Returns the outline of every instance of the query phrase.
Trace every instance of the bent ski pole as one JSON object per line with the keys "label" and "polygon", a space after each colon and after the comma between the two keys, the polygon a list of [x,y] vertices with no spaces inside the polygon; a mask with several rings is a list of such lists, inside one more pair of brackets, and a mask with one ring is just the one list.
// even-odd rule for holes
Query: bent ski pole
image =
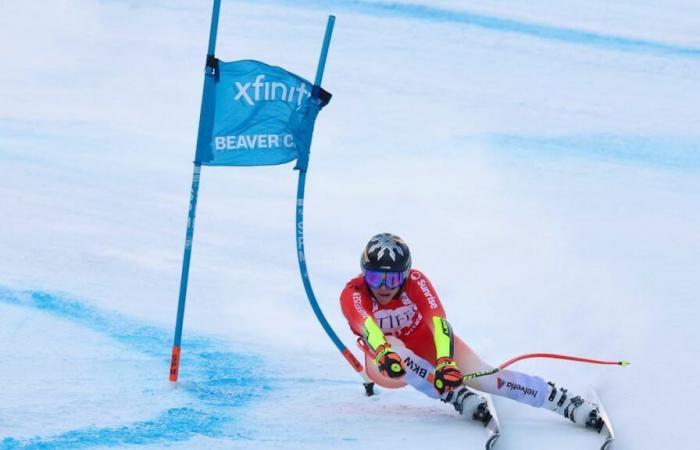
{"label": "bent ski pole", "polygon": [[[296,210],[296,236],[298,263],[303,285],[312,310],[326,333],[350,366],[362,377],[367,395],[369,395],[373,385],[362,364],[344,344],[337,335],[325,317],[321,310],[311,285],[307,268],[304,244],[303,220],[305,187],[308,161],[308,157],[298,159],[296,170],[299,170]],[[330,15],[327,22],[323,43],[316,74],[312,95],[318,95],[320,88],[333,29],[336,16]]]}
{"label": "bent ski pole", "polygon": [[545,358],[556,359],[580,362],[593,364],[612,365],[628,366],[630,363],[624,360],[618,361],[608,361],[565,355],[549,353],[531,353],[518,356],[511,359],[494,368],[476,372],[465,375],[463,379],[465,382],[480,377],[492,375],[502,370],[520,360],[532,358]]}

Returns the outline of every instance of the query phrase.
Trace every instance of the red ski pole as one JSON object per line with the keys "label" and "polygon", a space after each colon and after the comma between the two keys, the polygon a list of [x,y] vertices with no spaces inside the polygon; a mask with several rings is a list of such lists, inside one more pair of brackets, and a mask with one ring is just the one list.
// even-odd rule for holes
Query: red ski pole
{"label": "red ski pole", "polygon": [[608,361],[565,355],[549,353],[530,353],[515,357],[499,365],[498,367],[468,374],[463,377],[464,381],[472,380],[472,379],[485,376],[492,375],[520,360],[532,358],[545,358],[556,359],[580,362],[594,364],[613,365],[628,366],[630,363],[624,360],[618,361]]}

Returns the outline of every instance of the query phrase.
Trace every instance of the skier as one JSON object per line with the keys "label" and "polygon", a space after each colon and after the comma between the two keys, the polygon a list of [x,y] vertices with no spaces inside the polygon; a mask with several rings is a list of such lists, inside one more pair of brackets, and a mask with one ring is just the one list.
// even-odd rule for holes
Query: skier
{"label": "skier", "polygon": [[510,370],[501,370],[496,374],[463,381],[463,374],[491,369],[469,346],[453,333],[440,300],[428,278],[421,272],[412,268],[409,248],[401,238],[388,232],[371,237],[361,256],[362,273],[348,282],[341,294],[340,301],[342,310],[365,355],[366,371],[372,382],[387,388],[399,388],[407,384],[427,395],[451,404],[461,414],[487,421],[485,400],[476,390],[509,398],[532,406],[550,409],[579,425],[600,431],[604,424],[597,407],[580,396],[539,377]]}

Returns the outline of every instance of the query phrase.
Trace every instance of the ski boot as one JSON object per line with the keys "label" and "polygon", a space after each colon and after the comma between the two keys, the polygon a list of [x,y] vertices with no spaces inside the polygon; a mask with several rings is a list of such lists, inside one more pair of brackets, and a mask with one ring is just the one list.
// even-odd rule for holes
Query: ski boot
{"label": "ski boot", "polygon": [[484,398],[475,391],[467,386],[463,384],[450,391],[443,394],[442,399],[443,402],[452,404],[456,411],[473,419],[486,424],[491,420],[491,415],[485,398]]}
{"label": "ski boot", "polygon": [[549,394],[543,406],[569,419],[576,424],[584,427],[593,429],[600,432],[604,425],[604,421],[599,415],[599,410],[596,405],[587,401],[581,397],[569,393],[567,389],[563,388],[557,389],[554,383],[548,382],[550,389]]}

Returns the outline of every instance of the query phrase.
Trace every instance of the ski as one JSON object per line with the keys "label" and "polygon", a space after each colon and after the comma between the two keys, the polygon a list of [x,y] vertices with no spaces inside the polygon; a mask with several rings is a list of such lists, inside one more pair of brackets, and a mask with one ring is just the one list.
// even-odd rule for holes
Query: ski
{"label": "ski", "polygon": [[600,450],[608,450],[612,449],[615,437],[611,422],[604,406],[596,390],[590,387],[589,392],[591,402],[598,406],[599,410],[599,416],[603,421],[603,425],[598,432],[604,436],[604,442],[600,448]]}
{"label": "ski", "polygon": [[486,401],[486,403],[482,403],[477,409],[472,418],[483,423],[487,433],[487,439],[485,445],[485,450],[492,450],[497,440],[500,436],[500,425],[495,407],[491,395],[482,392],[481,395]]}

